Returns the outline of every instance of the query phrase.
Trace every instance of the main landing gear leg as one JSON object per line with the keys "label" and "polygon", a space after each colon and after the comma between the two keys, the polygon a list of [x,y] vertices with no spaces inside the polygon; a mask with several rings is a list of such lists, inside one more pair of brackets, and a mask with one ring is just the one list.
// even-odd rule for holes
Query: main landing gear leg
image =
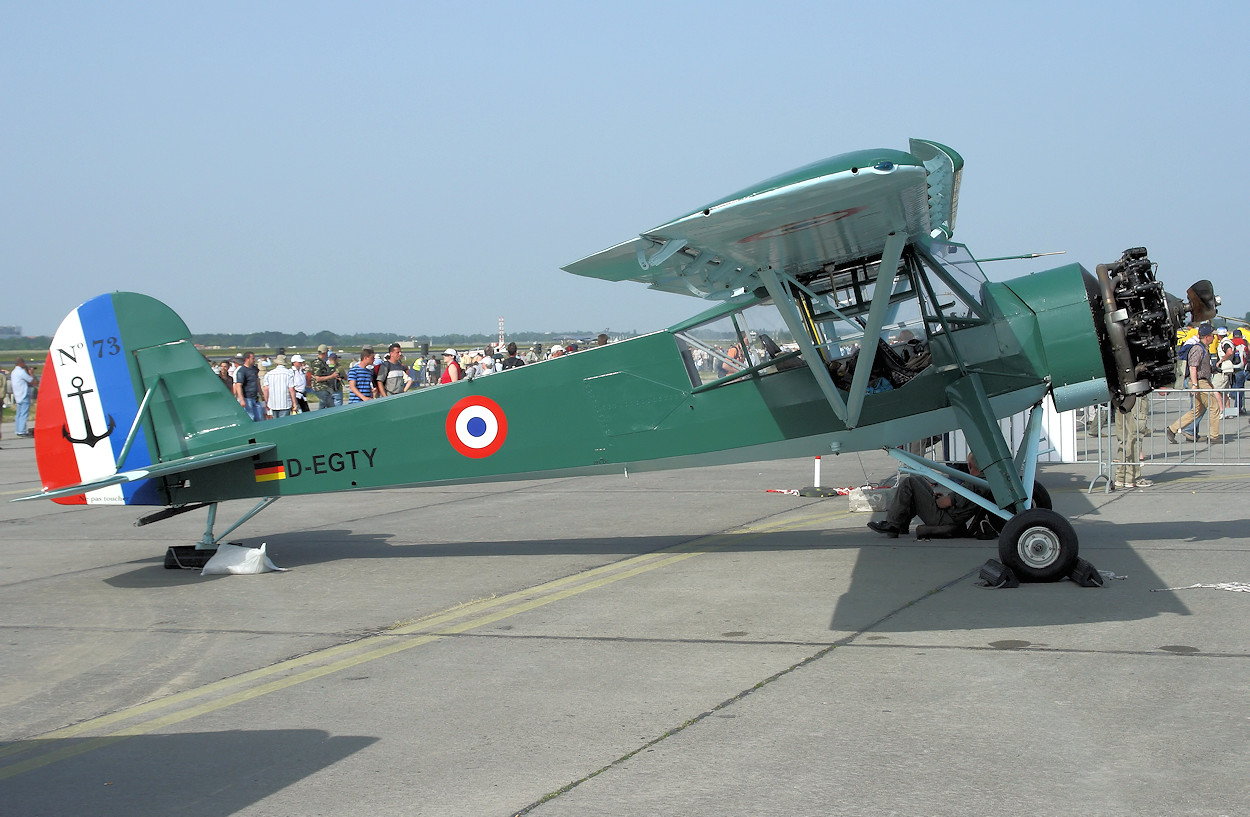
{"label": "main landing gear leg", "polygon": [[201,569],[216,552],[218,544],[230,533],[275,502],[280,497],[264,497],[255,506],[221,534],[214,536],[213,531],[218,503],[209,503],[206,529],[199,543],[193,546],[170,546],[165,554],[164,565],[165,569]]}
{"label": "main landing gear leg", "polygon": [[[1078,563],[1079,545],[1075,531],[1064,517],[1052,510],[1049,494],[1035,478],[1041,429],[1041,403],[1033,407],[1019,448],[1013,458],[995,421],[986,400],[982,411],[976,411],[984,395],[973,375],[961,390],[962,405],[956,404],[962,427],[979,464],[983,461],[991,464],[983,470],[987,479],[979,479],[898,449],[889,449],[888,453],[903,464],[902,471],[921,475],[980,505],[1000,520],[1001,530],[998,539],[999,558],[1021,582],[1048,582],[1060,580],[1072,574]],[[992,502],[971,488],[987,489],[995,497]]]}

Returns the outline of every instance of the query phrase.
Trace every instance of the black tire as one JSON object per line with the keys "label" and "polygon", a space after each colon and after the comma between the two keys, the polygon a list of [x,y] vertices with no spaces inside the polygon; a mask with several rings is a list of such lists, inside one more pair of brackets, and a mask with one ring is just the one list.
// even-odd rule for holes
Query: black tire
{"label": "black tire", "polygon": [[1051,498],[1046,488],[1040,483],[1035,481],[1033,487],[1033,507],[1052,510],[1053,506]]}
{"label": "black tire", "polygon": [[182,567],[179,563],[175,553],[172,548],[167,548],[164,558],[164,569],[179,569]]}
{"label": "black tire", "polygon": [[1044,508],[1036,507],[1017,514],[1007,521],[999,537],[999,556],[1002,563],[1011,569],[1022,582],[1048,582],[1060,580],[1069,574],[1077,561],[1079,549],[1077,537],[1070,523],[1054,511]]}

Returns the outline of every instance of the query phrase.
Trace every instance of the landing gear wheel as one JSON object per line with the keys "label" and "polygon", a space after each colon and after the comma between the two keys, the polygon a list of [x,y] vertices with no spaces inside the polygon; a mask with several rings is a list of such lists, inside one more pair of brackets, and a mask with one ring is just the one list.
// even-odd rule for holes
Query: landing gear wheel
{"label": "landing gear wheel", "polygon": [[999,556],[1002,563],[1011,569],[1022,582],[1047,582],[1060,580],[1071,572],[1078,558],[1078,541],[1074,530],[1067,520],[1053,511],[1042,507],[1036,507],[1014,515],[1005,525],[999,537]]}
{"label": "landing gear wheel", "polygon": [[1033,490],[1033,508],[1041,508],[1049,510],[1053,509],[1052,501],[1047,489],[1041,483],[1034,481]]}

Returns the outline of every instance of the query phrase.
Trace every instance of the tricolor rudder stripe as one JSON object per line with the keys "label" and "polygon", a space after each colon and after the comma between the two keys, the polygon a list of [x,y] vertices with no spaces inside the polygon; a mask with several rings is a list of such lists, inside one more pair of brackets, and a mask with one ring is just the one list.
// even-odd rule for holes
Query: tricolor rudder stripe
{"label": "tricolor rudder stripe", "polygon": [[[112,475],[139,406],[130,369],[132,362],[114,307],[114,295],[103,295],[85,303],[66,316],[55,334],[43,369],[36,415],[36,457],[44,489],[55,489]],[[65,504],[161,504],[152,480],[144,480],[98,489],[83,495],[53,500]],[[139,430],[124,467],[132,470],[153,463],[143,430]]]}

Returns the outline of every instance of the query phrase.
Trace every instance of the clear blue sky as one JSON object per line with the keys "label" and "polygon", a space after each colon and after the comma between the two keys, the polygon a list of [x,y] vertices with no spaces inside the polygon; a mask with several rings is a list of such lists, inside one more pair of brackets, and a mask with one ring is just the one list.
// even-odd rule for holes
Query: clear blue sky
{"label": "clear blue sky", "polygon": [[384,330],[403,335],[493,331],[501,315],[511,330],[653,330],[702,310],[698,300],[569,276],[558,268],[759,180],[827,156],[868,147],[906,148],[908,136],[936,139],[962,152],[966,165],[955,236],[981,257],[1066,249],[1058,260],[995,263],[986,270],[996,280],[1069,260],[1090,267],[1144,244],[1173,293],[1199,278],[1211,277],[1233,317],[1246,313],[1243,246],[1246,187],[1240,157],[1249,133],[1250,5],[1243,3],[688,2],[364,3],[270,2],[1,2],[0,9],[0,323],[48,335],[77,303],[114,288],[145,292],[171,305],[195,332]]}

